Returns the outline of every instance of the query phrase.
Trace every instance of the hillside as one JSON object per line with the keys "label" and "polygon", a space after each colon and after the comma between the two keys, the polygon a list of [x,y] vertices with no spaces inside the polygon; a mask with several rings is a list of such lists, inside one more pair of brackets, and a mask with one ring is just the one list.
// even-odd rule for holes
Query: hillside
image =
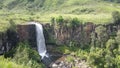
{"label": "hillside", "polygon": [[94,13],[106,13],[116,10],[120,11],[118,9],[120,8],[118,4],[120,3],[117,3],[113,2],[98,0],[65,0],[67,1],[61,0],[9,0],[11,1],[5,0],[0,0],[1,6],[0,4],[1,9],[13,10],[14,8],[14,11],[19,10],[19,11],[22,10],[35,11],[42,12],[40,11],[50,12],[61,13],[74,14],[78,14],[87,13],[85,14]]}
{"label": "hillside", "polygon": [[120,68],[120,0],[0,0],[0,68]]}
{"label": "hillside", "polygon": [[[2,27],[0,27],[0,29],[2,29],[6,28],[6,25],[8,25],[9,20],[13,19],[15,22],[16,23],[23,23],[27,21],[33,20],[41,22],[50,22],[51,17],[57,17],[61,15],[62,16],[66,18],[73,18],[75,17],[80,18],[78,19],[84,22],[82,23],[87,22],[92,22],[96,24],[100,24],[111,23],[111,13],[114,11],[120,11],[120,7],[119,2],[117,4],[117,0],[111,0],[110,1],[105,0],[0,0],[0,19]],[[113,2],[109,2],[111,1],[112,1]]]}

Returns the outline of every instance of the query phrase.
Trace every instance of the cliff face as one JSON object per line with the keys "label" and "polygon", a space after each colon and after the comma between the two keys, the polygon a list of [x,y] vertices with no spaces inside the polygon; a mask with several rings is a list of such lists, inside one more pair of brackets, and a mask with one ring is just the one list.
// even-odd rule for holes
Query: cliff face
{"label": "cliff face", "polygon": [[14,31],[10,29],[9,29],[5,32],[0,32],[0,54],[2,54],[9,51],[13,48],[16,48],[14,47],[18,44],[16,43],[23,42],[28,42],[29,43],[31,47],[36,48],[36,34],[35,25],[17,25],[16,31]]}
{"label": "cliff face", "polygon": [[[91,33],[94,32],[95,32],[95,28],[100,25],[95,25],[91,23],[86,23],[88,24],[81,24],[73,28],[63,25],[59,28],[55,28],[57,27],[54,25],[47,24],[43,24],[44,32],[45,39],[46,45],[67,45],[71,44],[80,45],[81,47],[85,47],[81,45],[89,45],[91,41]],[[17,32],[13,31],[9,29],[5,32],[0,32],[0,54],[2,54],[9,51],[10,50],[16,46],[18,42],[20,42],[27,41],[30,45],[32,47],[36,49],[37,45],[36,47],[36,34],[35,25],[17,25]],[[106,25],[102,25],[107,28],[107,33],[109,37],[113,35],[113,33],[117,32],[120,28],[120,24],[118,23],[114,24],[110,24]],[[97,35],[96,36],[97,38]]]}
{"label": "cliff face", "polygon": [[0,54],[2,54],[9,51],[14,47],[17,45],[18,40],[17,33],[16,32],[9,29],[5,32],[0,32]]}
{"label": "cliff face", "polygon": [[[85,47],[81,45],[90,45],[91,41],[91,33],[94,33],[96,38],[98,37],[97,34],[97,33],[95,33],[95,32],[95,28],[101,25],[96,25],[90,22],[89,22],[85,24],[83,24],[77,25],[77,26],[73,28],[63,24],[59,25],[55,26],[57,25],[53,25],[47,24],[43,25],[44,27],[44,33],[46,40],[47,43],[54,43],[58,45],[67,45],[71,44],[80,45],[81,47]],[[107,29],[108,40],[110,37],[111,36],[115,35],[115,34],[120,28],[120,23],[110,23],[112,24],[102,25],[103,26]]]}
{"label": "cliff face", "polygon": [[3,42],[3,33],[0,33],[0,53],[1,55],[4,51]]}
{"label": "cliff face", "polygon": [[35,47],[36,45],[36,34],[35,25],[18,25],[17,28],[17,32],[19,40],[19,42],[24,42],[24,41],[28,42],[31,46],[31,47]]}
{"label": "cliff face", "polygon": [[54,30],[53,30],[55,35],[54,36],[55,40],[56,38],[56,43],[59,45],[63,44],[61,45],[66,44],[67,45],[71,44],[80,45],[84,45],[85,44],[86,45],[90,43],[90,39],[91,31],[92,33],[95,29],[95,26],[97,26],[91,23],[87,23],[87,24],[82,25],[84,24],[77,25],[76,27],[71,27],[62,25],[60,28],[55,28],[54,26]]}

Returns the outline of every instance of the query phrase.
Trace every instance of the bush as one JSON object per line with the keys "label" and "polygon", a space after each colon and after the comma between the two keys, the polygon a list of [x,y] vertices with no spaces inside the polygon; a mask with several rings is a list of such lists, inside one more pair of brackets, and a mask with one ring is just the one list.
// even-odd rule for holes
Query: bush
{"label": "bush", "polygon": [[29,67],[18,64],[16,64],[16,63],[11,61],[11,59],[7,59],[2,56],[0,56],[0,68],[29,68]]}
{"label": "bush", "polygon": [[71,27],[75,28],[75,27],[79,26],[80,22],[78,19],[79,18],[73,18],[71,21]]}
{"label": "bush", "polygon": [[98,47],[103,47],[101,48],[105,47],[105,44],[108,38],[107,32],[105,27],[101,25],[95,28],[95,32],[97,33],[97,41],[96,42]]}
{"label": "bush", "polygon": [[116,55],[118,56],[115,58],[115,63],[117,64],[117,68],[120,68],[120,55]]}
{"label": "bush", "polygon": [[59,24],[63,23],[64,20],[62,16],[58,16],[60,17],[56,18],[56,22]]}
{"label": "bush", "polygon": [[88,63],[92,66],[91,67],[95,68],[93,67],[100,68],[104,68],[104,62],[105,64],[104,60],[105,62],[103,54],[104,52],[105,51],[101,48],[96,48],[92,47],[90,50],[90,53],[88,54],[89,56],[87,58]]}
{"label": "bush", "polygon": [[115,23],[119,23],[120,21],[120,12],[116,11],[114,11],[113,13],[112,11],[113,22]]}
{"label": "bush", "polygon": [[9,22],[10,26],[9,29],[13,31],[16,31],[16,25],[13,19],[10,19]]}
{"label": "bush", "polygon": [[117,46],[115,39],[110,39],[107,41],[106,48],[109,49],[110,51],[114,51],[113,50],[118,48],[118,44]]}
{"label": "bush", "polygon": [[55,24],[55,18],[53,16],[51,19],[51,25],[54,26]]}
{"label": "bush", "polygon": [[17,64],[21,64],[25,66],[28,66],[30,68],[43,68],[44,67],[40,62],[40,57],[37,51],[36,51],[31,48],[30,47],[27,43],[20,43],[18,47],[17,48],[16,52],[13,58],[13,61],[17,63]]}

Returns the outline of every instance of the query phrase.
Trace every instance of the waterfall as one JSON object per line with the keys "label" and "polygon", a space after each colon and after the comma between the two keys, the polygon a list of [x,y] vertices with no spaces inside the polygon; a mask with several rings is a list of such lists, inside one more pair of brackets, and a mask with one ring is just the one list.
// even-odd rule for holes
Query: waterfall
{"label": "waterfall", "polygon": [[31,24],[35,25],[36,29],[36,33],[37,47],[38,51],[40,56],[41,56],[41,60],[45,65],[46,67],[50,67],[49,66],[52,62],[52,57],[48,54],[46,49],[45,40],[43,32],[43,28],[42,25],[37,22],[29,22],[29,24]]}
{"label": "waterfall", "polygon": [[45,40],[43,32],[43,28],[41,24],[34,22],[29,22],[29,24],[34,24],[36,28],[36,37],[37,43],[37,47],[39,54],[42,58],[41,59],[45,58],[43,57],[48,57],[47,53],[46,55],[47,50],[46,49]]}

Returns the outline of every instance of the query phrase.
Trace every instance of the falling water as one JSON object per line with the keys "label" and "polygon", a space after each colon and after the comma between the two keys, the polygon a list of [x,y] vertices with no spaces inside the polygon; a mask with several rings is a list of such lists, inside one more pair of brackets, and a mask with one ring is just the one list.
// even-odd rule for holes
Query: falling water
{"label": "falling water", "polygon": [[46,48],[44,35],[43,32],[43,28],[41,24],[34,22],[29,22],[29,24],[34,24],[36,28],[36,35],[37,43],[37,47],[39,54],[42,58],[41,59],[43,63],[47,66],[52,62],[52,61],[48,53],[47,52]]}
{"label": "falling water", "polygon": [[42,58],[42,59],[46,56],[47,57],[49,56],[45,53],[47,52],[46,49],[45,40],[43,32],[43,28],[41,24],[35,22],[31,22],[28,24],[34,24],[36,28],[36,35],[37,43],[37,47],[39,54]]}

